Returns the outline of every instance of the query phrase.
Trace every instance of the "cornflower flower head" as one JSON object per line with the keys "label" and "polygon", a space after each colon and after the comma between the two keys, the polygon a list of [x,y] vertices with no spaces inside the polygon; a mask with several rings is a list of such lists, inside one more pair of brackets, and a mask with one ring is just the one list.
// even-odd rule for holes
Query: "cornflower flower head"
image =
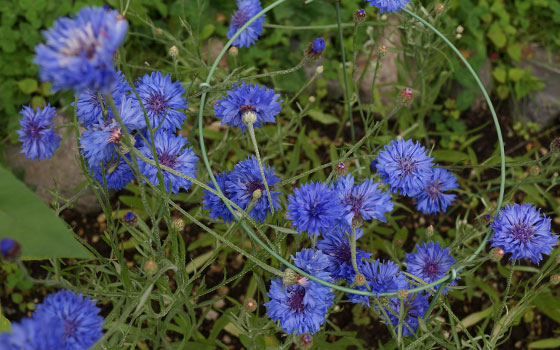
{"label": "cornflower flower head", "polygon": [[400,139],[391,141],[391,144],[385,146],[384,150],[380,151],[377,160],[376,168],[385,183],[389,184],[392,192],[399,192],[407,196],[413,196],[425,189],[432,175],[431,167],[432,167],[433,158],[427,156],[425,148],[418,143],[415,143],[411,140]]}
{"label": "cornflower flower head", "polygon": [[344,177],[339,178],[338,182],[333,186],[333,190],[338,198],[338,200],[343,209],[342,221],[346,224],[350,226],[357,220],[365,220],[376,219],[386,223],[385,213],[392,211],[394,205],[391,201],[391,194],[382,191],[379,187],[380,183],[374,183],[372,179],[367,179],[360,184],[354,184],[354,177],[349,174]]}
{"label": "cornflower flower head", "polygon": [[514,259],[527,259],[536,264],[540,263],[543,254],[550,254],[553,247],[558,244],[558,235],[551,232],[551,219],[541,214],[540,210],[530,203],[507,205],[501,209],[491,224],[494,234],[489,240],[493,247],[501,248],[506,253],[512,253],[510,261]]}
{"label": "cornflower flower head", "polygon": [[[122,145],[125,134],[118,122],[112,118],[112,114],[108,114],[110,119],[101,121],[100,123],[93,126],[83,132],[80,141],[83,155],[87,160],[90,167],[97,165],[102,162],[107,162],[116,156],[118,147]],[[125,126],[129,132],[143,129],[146,125],[138,101],[129,97],[123,96],[117,105],[117,108]]]}
{"label": "cornflower flower head", "polygon": [[369,6],[374,6],[380,10],[380,13],[391,12],[397,12],[405,8],[407,4],[408,4],[410,0],[367,0],[365,1],[369,2]]}
{"label": "cornflower flower head", "polygon": [[[91,89],[86,89],[79,95],[77,103],[77,112],[78,120],[87,128],[99,123],[104,120],[103,109],[110,110],[110,108],[105,101],[105,97],[96,91]],[[127,96],[131,89],[122,72],[118,71],[115,74],[115,81],[112,87],[111,92],[112,98],[116,101],[121,101],[123,96]]]}
{"label": "cornflower flower head", "polygon": [[[199,159],[195,154],[192,147],[187,147],[188,139],[180,135],[176,136],[165,130],[158,130],[154,135],[154,144],[159,164],[167,167],[192,178],[196,178],[196,164]],[[192,186],[192,182],[180,176],[163,169],[161,169],[165,188],[168,192],[177,193],[181,187],[187,190]],[[141,172],[153,185],[159,185],[158,171],[157,167],[147,163],[140,159],[139,166]],[[149,145],[145,144],[138,150],[149,159],[154,160],[153,155]]]}
{"label": "cornflower flower head", "polygon": [[0,345],[2,350],[43,350],[64,349],[64,334],[65,326],[63,321],[56,317],[35,316],[34,314],[33,318],[24,318],[19,322],[11,324],[11,333],[0,333]]}
{"label": "cornflower flower head", "polygon": [[214,111],[217,118],[222,120],[222,125],[226,124],[233,127],[240,127],[243,132],[247,128],[243,120],[243,116],[247,113],[254,113],[256,116],[256,120],[253,124],[254,127],[260,127],[266,122],[275,123],[275,116],[281,111],[281,104],[282,100],[278,100],[280,96],[273,90],[257,84],[251,85],[242,82],[242,84],[227,92],[227,95],[215,102]]}
{"label": "cornflower flower head", "polygon": [[[38,305],[36,310],[33,315],[33,318],[44,319],[55,319],[61,321],[63,325],[63,334],[62,345],[59,349],[69,350],[84,349],[88,349],[98,341],[102,336],[102,326],[104,321],[102,317],[98,315],[100,310],[91,299],[67,290],[61,290],[46,297],[42,304]],[[42,326],[50,328],[50,324]]]}
{"label": "cornflower flower head", "polygon": [[[358,264],[358,271],[364,275],[367,284],[372,293],[379,295],[381,293],[398,291],[400,289],[406,288],[407,284],[404,275],[399,273],[399,267],[393,261],[381,261],[378,259],[373,262],[368,260]],[[365,306],[370,306],[370,297],[356,294],[347,294],[348,299],[353,303],[359,303]],[[347,278],[347,283],[352,285],[355,273],[352,269],[352,274],[350,278]],[[368,290],[367,286],[363,285],[353,287],[359,290]]]}
{"label": "cornflower flower head", "polygon": [[136,87],[139,96],[149,118],[152,128],[161,128],[174,132],[181,127],[186,117],[184,113],[178,110],[188,108],[187,100],[182,96],[187,93],[179,81],[172,82],[170,75],[163,75],[159,72],[152,72],[151,74],[147,74],[137,80]]}
{"label": "cornflower flower head", "polygon": [[51,28],[43,32],[46,42],[36,45],[34,62],[40,67],[40,80],[53,82],[53,91],[63,89],[73,89],[77,93],[90,89],[104,93],[110,90],[115,79],[113,60],[113,55],[124,40],[128,27],[128,22],[115,10],[105,9],[101,7],[84,7],[72,18],[65,17],[57,19]]}
{"label": "cornflower flower head", "polygon": [[[227,35],[227,39],[231,39],[240,28],[253,17],[262,10],[261,4],[259,0],[237,0],[238,9],[232,17],[229,29]],[[253,22],[234,40],[233,45],[235,47],[249,47],[254,44],[262,32],[263,30],[263,24],[265,20],[265,15],[262,15]]]}
{"label": "cornflower flower head", "polygon": [[312,60],[316,59],[321,56],[325,48],[325,42],[323,38],[319,37],[317,37],[308,45],[305,51],[306,56]]}
{"label": "cornflower flower head", "polygon": [[[204,205],[203,209],[207,209],[210,210],[210,217],[215,220],[221,217],[227,223],[231,222],[234,218],[233,214],[229,211],[222,199],[215,194],[207,190],[203,190],[203,201]],[[227,171],[217,174],[216,174],[215,178],[218,185],[225,197],[231,200],[231,197],[229,189],[227,185],[227,179],[229,179],[231,172]],[[211,188],[215,190],[216,189],[212,181],[210,181],[206,184]]]}
{"label": "cornflower flower head", "polygon": [[307,231],[309,237],[320,234],[334,225],[339,218],[342,212],[342,208],[336,199],[333,193],[326,184],[319,182],[312,182],[307,184],[302,185],[298,188],[294,189],[294,194],[289,196],[287,209],[288,217],[296,231],[300,233]]}
{"label": "cornflower flower head", "polygon": [[61,138],[54,133],[53,122],[56,112],[55,108],[48,105],[43,108],[37,108],[35,112],[30,106],[24,106],[20,112],[21,116],[20,121],[21,129],[17,131],[19,137],[19,141],[22,142],[22,149],[20,153],[24,153],[27,158],[41,160],[52,157],[54,151],[58,148]]}
{"label": "cornflower flower head", "polygon": [[447,208],[455,199],[456,195],[444,193],[442,192],[458,188],[457,179],[452,173],[445,169],[441,168],[433,168],[432,171],[431,177],[425,189],[415,196],[417,200],[416,204],[416,208],[425,214],[435,214],[441,212],[445,212]]}
{"label": "cornflower flower head", "polygon": [[[429,307],[428,296],[422,293],[414,293],[408,295],[404,301],[405,313],[402,328],[404,337],[411,336],[418,329],[418,318],[422,318]],[[390,298],[388,307],[383,307],[389,319],[388,321],[380,310],[379,312],[387,325],[389,321],[395,328],[399,325],[399,320],[401,301],[399,298]],[[380,307],[376,307],[377,310]]]}
{"label": "cornflower flower head", "polygon": [[[271,210],[270,205],[264,184],[262,179],[258,162],[256,158],[253,156],[247,160],[237,163],[226,182],[226,186],[233,202],[237,204],[241,209],[246,210],[251,202],[254,200],[253,208],[249,211],[249,216],[262,223]],[[263,164],[263,168],[273,203],[274,209],[280,208],[280,203],[279,198],[281,192],[273,190],[275,186],[281,179],[274,174],[274,169],[267,165]],[[260,199],[253,196],[258,189],[261,193]]]}
{"label": "cornflower flower head", "polygon": [[[324,286],[317,282],[303,278],[306,282],[283,286],[282,278],[277,278],[271,282],[271,286],[268,295],[272,300],[264,304],[267,308],[267,314],[272,320],[279,321],[283,330],[288,333],[295,333],[299,335],[307,333],[313,334],[317,332],[325,321],[328,309],[333,303],[334,296],[329,287]],[[322,252],[311,249],[302,249],[294,259],[294,264],[298,267],[312,275],[331,283],[332,279],[326,270],[330,262],[326,256]]]}
{"label": "cornflower flower head", "polygon": [[[350,243],[348,234],[333,233],[325,236],[324,234],[324,239],[317,242],[317,248],[327,256],[330,262],[326,269],[330,274],[334,280],[344,279],[345,280],[353,280],[355,273],[352,263]],[[363,259],[369,259],[371,254],[360,249],[356,249],[356,260],[359,265]]]}
{"label": "cornflower flower head", "polygon": [[99,165],[92,165],[90,168],[94,178],[102,185],[106,183],[108,189],[120,190],[124,188],[134,179],[134,175],[126,161],[123,157],[125,157],[130,161],[129,155],[120,156],[120,155],[104,163],[104,169],[105,177],[103,177],[103,168]]}
{"label": "cornflower flower head", "polygon": [[[414,253],[407,253],[405,261],[407,264],[407,271],[411,274],[418,277],[428,283],[432,283],[445,276],[455,261],[448,248],[443,249],[442,245],[438,242],[431,241],[426,244],[425,242],[417,245],[417,251]],[[449,285],[457,285],[456,281],[452,281]],[[447,287],[442,293],[447,294]]]}

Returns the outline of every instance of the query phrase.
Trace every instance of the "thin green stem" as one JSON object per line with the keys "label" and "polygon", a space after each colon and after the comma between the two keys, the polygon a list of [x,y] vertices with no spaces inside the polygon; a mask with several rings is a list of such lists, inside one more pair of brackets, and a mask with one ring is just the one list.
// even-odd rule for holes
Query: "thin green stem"
{"label": "thin green stem", "polygon": [[350,241],[351,257],[352,265],[357,276],[360,274],[357,263],[357,258],[356,249],[357,251],[356,244],[356,229],[353,224],[352,228],[352,232],[351,234]]}
{"label": "thin green stem", "polygon": [[264,184],[270,208],[272,214],[274,214],[274,206],[269,187],[264,171],[263,165],[261,159],[260,154],[257,143],[254,130],[253,123],[246,123],[247,128],[249,132],[250,138],[254,148],[256,157],[258,162],[259,166],[260,173]]}

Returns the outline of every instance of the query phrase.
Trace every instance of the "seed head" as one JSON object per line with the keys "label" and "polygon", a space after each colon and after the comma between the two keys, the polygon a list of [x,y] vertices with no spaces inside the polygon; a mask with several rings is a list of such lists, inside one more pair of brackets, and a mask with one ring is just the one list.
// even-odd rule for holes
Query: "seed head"
{"label": "seed head", "polygon": [[504,250],[496,247],[491,250],[489,256],[492,261],[497,262],[498,262],[503,258],[504,254]]}

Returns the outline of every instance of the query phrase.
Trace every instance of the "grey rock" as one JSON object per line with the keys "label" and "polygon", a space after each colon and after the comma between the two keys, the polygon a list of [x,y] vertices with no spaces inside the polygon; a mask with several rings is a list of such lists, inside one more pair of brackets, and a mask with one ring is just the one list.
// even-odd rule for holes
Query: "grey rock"
{"label": "grey rock", "polygon": [[[55,131],[62,139],[59,147],[50,159],[45,159],[40,162],[36,160],[26,159],[24,154],[20,153],[21,149],[20,144],[6,148],[7,163],[9,167],[16,171],[24,171],[24,182],[29,186],[36,189],[36,194],[48,204],[51,204],[54,198],[50,191],[54,189],[56,184],[59,194],[64,198],[69,199],[79,191],[76,188],[86,180],[80,168],[77,160],[78,152],[75,135],[72,129],[68,128],[60,128]],[[89,189],[80,196],[73,208],[85,214],[100,212],[101,208],[96,197],[91,189]],[[59,111],[53,123],[57,126],[70,122],[69,118]],[[65,204],[61,200],[60,205]]]}

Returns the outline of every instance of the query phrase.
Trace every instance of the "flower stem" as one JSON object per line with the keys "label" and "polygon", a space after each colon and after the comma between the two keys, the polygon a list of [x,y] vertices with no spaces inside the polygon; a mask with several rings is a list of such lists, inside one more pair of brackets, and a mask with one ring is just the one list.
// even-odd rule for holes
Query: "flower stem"
{"label": "flower stem", "polygon": [[352,265],[357,276],[360,273],[358,268],[357,261],[357,256],[356,249],[357,251],[356,244],[356,230],[354,226],[352,228],[352,233],[350,239],[350,243],[351,255]]}
{"label": "flower stem", "polygon": [[253,123],[246,123],[247,128],[249,131],[250,138],[254,148],[256,157],[259,165],[259,169],[262,177],[270,207],[272,214],[274,214],[274,208],[272,199],[267,181],[264,171],[256,139],[254,131]]}
{"label": "flower stem", "polygon": [[346,60],[343,39],[343,33],[341,20],[340,9],[340,2],[337,0],[336,5],[337,21],[340,46],[342,62],[343,68],[342,66],[343,71],[345,87],[345,97],[347,106],[348,114],[351,130],[351,137],[353,142],[355,142],[355,130],[352,115],[352,109],[350,99],[350,92],[347,74],[346,73]]}

